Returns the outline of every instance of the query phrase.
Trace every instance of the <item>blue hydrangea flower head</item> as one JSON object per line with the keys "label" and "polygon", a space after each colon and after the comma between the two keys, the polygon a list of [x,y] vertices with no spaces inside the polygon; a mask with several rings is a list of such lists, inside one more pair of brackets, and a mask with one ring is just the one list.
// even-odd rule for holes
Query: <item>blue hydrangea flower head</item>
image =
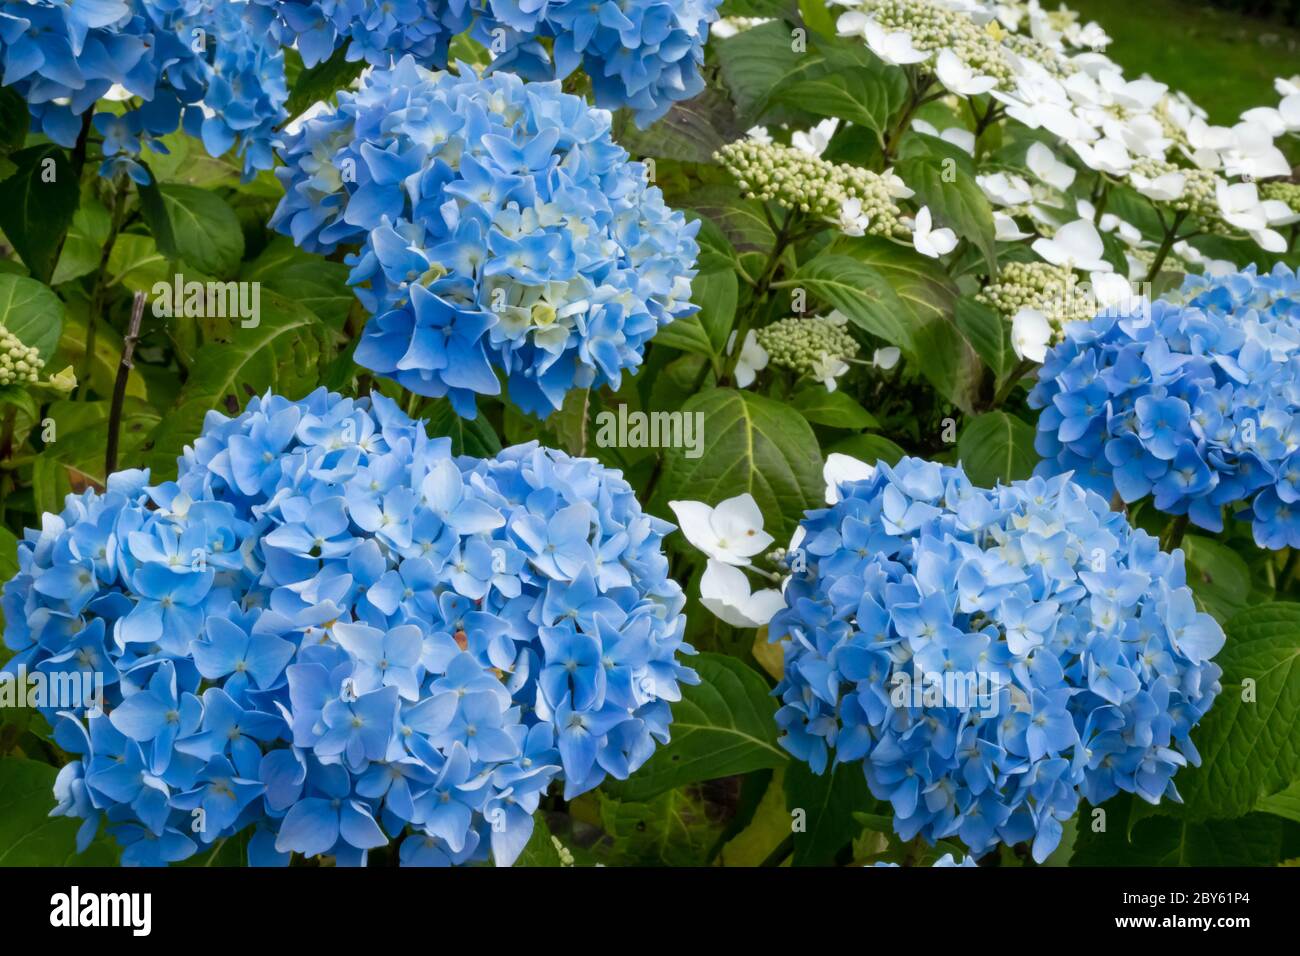
{"label": "blue hydrangea flower head", "polygon": [[691,99],[705,88],[701,72],[710,23],[717,19],[719,0],[627,0],[623,2],[478,0],[254,0],[274,13],[271,30],[285,46],[295,43],[309,68],[346,47],[345,58],[384,68],[409,55],[426,68],[447,68],[450,38],[466,31],[493,53],[492,70],[506,70],[529,79],[563,79],[581,66],[590,78],[597,105],[607,109],[631,108],[643,127],[666,113],[675,102]]}
{"label": "blue hydrangea flower head", "polygon": [[684,595],[670,578],[661,542],[672,526],[645,513],[617,471],[532,444],[506,449],[490,460],[459,456],[380,395],[358,402],[319,390],[298,402],[267,394],[233,419],[212,411],[173,481],[152,486],[143,471],[115,473],[104,491],[72,495],[18,546],[19,572],[3,588],[8,673],[44,673],[52,683],[94,674],[102,699],[43,708],[61,748],[76,757],[57,776],[55,813],[83,819],[78,844],[84,849],[103,822],[123,846],[123,863],[157,865],[183,859],[247,829],[251,864],[284,865],[293,854],[330,854],[340,865],[364,864],[368,851],[399,840],[402,865],[447,865],[488,859],[509,866],[530,838],[534,810],[553,781],[571,797],[634,772],[669,735],[670,704],[697,676],[683,664]]}
{"label": "blue hydrangea flower head", "polygon": [[784,642],[784,678],[777,688],[782,746],[820,773],[830,762],[861,762],[872,795],[891,804],[895,829],[903,839],[960,840],[976,858],[997,844],[1030,841],[1040,863],[1055,848],[1081,797],[1096,805],[1122,790],[1154,803],[1178,797],[1172,778],[1181,765],[1200,762],[1189,734],[1219,692],[1220,668],[1211,660],[1225,641],[1215,619],[1197,610],[1185,580],[1182,552],[1163,553],[1155,540],[1069,477],[1039,478],[990,489],[975,487],[962,469],[906,457],[893,467],[880,463],[869,479],[840,483],[838,504],[806,515],[798,545],[804,557],[785,589],[786,606],[770,621],[770,637]]}
{"label": "blue hydrangea flower head", "polygon": [[1115,494],[1130,503],[1152,495],[1156,508],[1215,532],[1223,529],[1224,511],[1251,522],[1256,543],[1264,548],[1300,547],[1300,373],[1300,277],[1282,263],[1261,276],[1254,267],[1226,276],[1187,276],[1181,289],[1129,311],[1106,311],[1089,321],[1067,325],[1064,340],[1048,353],[1029,401],[1041,410],[1035,447],[1045,459],[1037,469],[1042,476],[1072,471],[1077,480],[1108,498]]}
{"label": "blue hydrangea flower head", "polygon": [[[24,0],[0,10],[0,52],[5,84],[15,89],[29,105],[34,128],[62,146],[73,147],[88,116],[103,139],[104,175],[125,172],[138,182],[148,183],[148,174],[138,160],[144,142],[163,152],[159,139],[181,127],[201,138],[212,155],[222,155],[233,148],[242,156],[245,178],[273,166],[276,126],[286,118],[284,109],[288,96],[281,46],[264,30],[255,28],[257,8],[234,0],[96,0],[72,3],[61,0]],[[121,102],[122,109],[91,113],[104,98]]]}
{"label": "blue hydrangea flower head", "polygon": [[391,69],[370,71],[356,92],[340,93],[338,106],[309,118],[286,144],[280,178],[286,191],[271,224],[310,251],[329,252],[342,245],[359,250],[348,258],[356,294],[374,314],[355,352],[356,362],[424,396],[448,397],[462,416],[474,417],[476,395],[497,395],[503,374],[513,403],[543,416],[560,407],[571,388],[618,386],[623,372],[640,366],[645,343],[662,326],[695,310],[689,300],[699,227],[665,206],[660,189],[647,185],[645,169],[611,140],[609,114],[561,91],[558,83],[530,83],[505,72],[482,77],[462,63],[459,74],[429,72],[408,56]]}

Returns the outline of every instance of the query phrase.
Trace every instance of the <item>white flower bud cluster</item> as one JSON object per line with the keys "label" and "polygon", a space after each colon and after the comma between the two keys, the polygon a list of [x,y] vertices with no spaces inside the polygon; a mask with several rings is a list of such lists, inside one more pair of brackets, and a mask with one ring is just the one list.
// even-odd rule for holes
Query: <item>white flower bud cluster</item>
{"label": "white flower bud cluster", "polygon": [[20,384],[35,383],[44,364],[39,356],[38,350],[23,343],[6,328],[0,328],[0,386],[7,386],[16,383]]}
{"label": "white flower bud cluster", "polygon": [[1000,86],[1012,84],[1013,71],[997,38],[993,34],[977,25],[970,16],[956,11],[934,0],[865,0],[860,9],[871,16],[887,32],[906,32],[911,38],[912,44],[917,50],[929,52],[950,48],[962,62],[976,73],[997,78]]}
{"label": "white flower bud cluster", "polygon": [[877,173],[847,164],[832,163],[791,146],[748,138],[724,146],[714,156],[736,180],[741,190],[748,198],[776,202],[785,207],[834,221],[838,220],[844,203],[853,198],[862,203],[861,213],[870,221],[866,233],[884,236],[905,236],[909,233],[899,220],[901,212],[894,202],[886,180]]}
{"label": "white flower bud cluster", "polygon": [[1075,272],[1066,266],[1058,266],[1043,262],[1010,262],[1002,265],[997,281],[989,284],[975,296],[976,300],[991,307],[1010,320],[1022,309],[1031,309],[1043,314],[1059,335],[1064,325],[1071,321],[1091,318],[1094,313],[1095,303],[1092,297],[1077,289],[1079,280]]}
{"label": "white flower bud cluster", "polygon": [[818,317],[806,318],[789,317],[773,323],[757,332],[758,342],[768,354],[772,365],[790,370],[801,375],[810,375],[827,358],[852,358],[858,354],[858,343],[846,329],[825,318]]}

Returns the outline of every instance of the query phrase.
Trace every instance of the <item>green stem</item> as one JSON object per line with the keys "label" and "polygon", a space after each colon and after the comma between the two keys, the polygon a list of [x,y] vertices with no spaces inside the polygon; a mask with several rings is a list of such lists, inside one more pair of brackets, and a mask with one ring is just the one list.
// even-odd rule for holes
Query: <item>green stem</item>
{"label": "green stem", "polygon": [[1164,238],[1157,252],[1144,281],[1149,284],[1154,281],[1177,238],[1177,232],[1179,227],[1188,214],[1186,211],[1180,211],[1173,218],[1172,222],[1166,230]]}
{"label": "green stem", "polygon": [[129,194],[131,181],[125,175],[119,175],[114,185],[114,194],[109,233],[102,250],[87,313],[85,348],[79,382],[78,396],[84,400],[90,389],[90,381],[95,354],[97,324],[105,308],[108,289],[108,264],[118,236],[126,220],[126,201]]}
{"label": "green stem", "polygon": [[794,836],[792,832],[782,840],[761,863],[759,867],[778,867],[792,854],[794,846]]}
{"label": "green stem", "polygon": [[995,395],[990,408],[994,409],[998,408],[1007,401],[1018,383],[1035,367],[1036,363],[1029,359],[1022,359],[1004,382]]}
{"label": "green stem", "polygon": [[1160,539],[1160,549],[1169,553],[1180,545],[1189,522],[1188,515],[1178,515],[1173,518],[1162,533]]}
{"label": "green stem", "polygon": [[137,292],[134,298],[129,327],[123,342],[123,350],[111,398],[105,461],[105,481],[117,471],[121,421],[129,375],[133,365],[134,352],[139,336],[146,297],[144,292]]}

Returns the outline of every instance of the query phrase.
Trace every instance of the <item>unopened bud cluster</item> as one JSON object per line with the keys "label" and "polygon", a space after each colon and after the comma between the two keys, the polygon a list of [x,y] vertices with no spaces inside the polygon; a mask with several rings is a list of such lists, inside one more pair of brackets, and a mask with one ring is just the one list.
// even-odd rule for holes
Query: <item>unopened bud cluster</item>
{"label": "unopened bud cluster", "polygon": [[801,375],[811,375],[827,358],[850,358],[857,355],[858,347],[856,340],[846,329],[824,318],[806,318],[788,317],[757,331],[758,342],[768,354],[770,363],[774,366],[787,369]]}
{"label": "unopened bud cluster", "polygon": [[1079,279],[1070,268],[1042,262],[1009,262],[1002,267],[997,281],[990,284],[975,296],[977,300],[993,308],[1009,319],[1025,307],[1041,312],[1056,329],[1073,320],[1091,318],[1095,309],[1092,297],[1078,290]]}
{"label": "unopened bud cluster", "polygon": [[1258,188],[1260,199],[1266,201],[1272,200],[1279,201],[1285,204],[1294,212],[1300,213],[1300,183],[1295,183],[1283,181],[1262,182]]}
{"label": "unopened bud cluster", "polygon": [[6,386],[17,383],[33,383],[37,381],[43,365],[36,348],[25,345],[8,329],[0,328],[0,386]]}
{"label": "unopened bud cluster", "polygon": [[748,198],[776,202],[780,205],[822,218],[836,221],[845,202],[854,198],[862,203],[861,213],[870,221],[865,232],[882,236],[905,236],[909,233],[899,220],[900,210],[894,203],[885,180],[874,172],[847,164],[832,163],[791,146],[746,139],[723,146],[714,156],[736,180],[742,191]]}
{"label": "unopened bud cluster", "polygon": [[976,73],[996,78],[1001,86],[1013,83],[1013,71],[997,37],[974,23],[971,17],[932,0],[867,0],[860,8],[879,23],[886,32],[905,32],[911,37],[912,43],[918,50],[930,52],[947,48],[952,50],[958,58]]}

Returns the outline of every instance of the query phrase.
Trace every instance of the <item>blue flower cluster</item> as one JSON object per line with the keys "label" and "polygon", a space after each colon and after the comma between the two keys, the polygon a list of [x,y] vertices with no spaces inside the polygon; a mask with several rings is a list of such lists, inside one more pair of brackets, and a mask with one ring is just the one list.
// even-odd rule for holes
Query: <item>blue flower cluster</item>
{"label": "blue flower cluster", "polygon": [[[209,151],[218,156],[238,145],[246,177],[273,165],[277,123],[282,122],[288,94],[283,53],[265,32],[253,29],[245,18],[251,7],[235,0],[25,0],[0,9],[0,53],[6,85],[14,88],[28,104],[35,129],[67,148],[76,143],[89,113],[104,142],[104,175],[125,171],[142,184],[149,180],[138,159],[144,141],[165,152],[158,139],[180,128],[201,138]],[[122,102],[122,110],[90,113],[104,97]]]}
{"label": "blue flower cluster", "polygon": [[1079,481],[1109,498],[1114,492],[1129,503],[1153,494],[1156,508],[1217,532],[1223,528],[1223,509],[1247,502],[1238,516],[1251,521],[1256,544],[1264,548],[1300,547],[1300,381],[1300,277],[1282,263],[1263,276],[1253,268],[1223,276],[1188,276],[1180,291],[1128,312],[1107,311],[1091,320],[1066,326],[1066,338],[1047,355],[1028,401],[1041,410],[1035,447],[1044,458],[1037,471],[1044,476],[1073,470]]}
{"label": "blue flower cluster", "polygon": [[590,77],[597,105],[608,109],[631,108],[643,126],[662,116],[676,102],[692,98],[705,88],[700,71],[710,23],[716,19],[720,0],[599,0],[532,0],[287,0],[255,0],[275,11],[277,34],[286,45],[295,42],[307,66],[313,66],[347,43],[346,58],[384,67],[409,54],[426,67],[446,68],[451,37],[466,31],[493,53],[493,69],[505,69],[530,79],[564,79],[581,65]]}
{"label": "blue flower cluster", "polygon": [[961,839],[977,857],[999,842],[1030,841],[1040,863],[1056,846],[1082,795],[1095,805],[1124,790],[1153,803],[1178,796],[1171,779],[1180,766],[1200,761],[1189,735],[1219,690],[1220,668],[1211,661],[1225,640],[1214,618],[1198,611],[1185,581],[1182,553],[1164,554],[1153,539],[1067,477],[1019,482],[989,490],[974,487],[961,469],[906,457],[893,467],[880,463],[870,479],[841,483],[839,504],[807,514],[799,543],[807,570],[793,574],[785,590],[787,606],[771,620],[770,635],[786,642],[778,719],[783,747],[821,773],[833,747],[836,762],[861,761],[873,795],[892,804],[895,828],[903,838]]}
{"label": "blue flower cluster", "polygon": [[356,93],[340,93],[338,107],[308,119],[283,150],[287,167],[277,171],[286,192],[270,223],[308,251],[330,252],[341,244],[361,247],[348,260],[358,295],[373,314],[355,353],[355,361],[421,395],[449,398],[461,416],[475,416],[475,394],[498,395],[503,371],[514,404],[543,416],[560,407],[568,390],[609,383],[617,389],[623,370],[639,367],[645,342],[662,326],[695,310],[689,300],[698,226],[665,206],[660,189],[646,185],[645,169],[610,139],[610,115],[560,91],[558,83],[529,83],[504,72],[481,78],[462,63],[460,75],[428,72],[408,57],[392,69],[369,73]]}
{"label": "blue flower cluster", "polygon": [[512,863],[532,833],[532,815],[551,781],[562,780],[568,798],[633,772],[668,738],[671,703],[697,675],[681,664],[684,596],[668,575],[660,540],[672,526],[643,512],[628,484],[597,462],[526,444],[487,460],[453,456],[448,438],[433,439],[382,395],[358,402],[320,390],[296,403],[268,394],[235,419],[210,411],[202,434],[184,454],[178,480],[150,487],[147,472],[118,472],[103,492],[76,495],[19,544],[19,573],[4,586],[5,642],[18,653],[6,666],[63,680],[91,672],[104,682],[102,706],[46,709],[60,746],[79,757],[57,777],[55,813],[83,818],[82,848],[106,818],[128,864],[171,863],[251,825],[250,863],[285,864],[293,853],[332,855],[339,864],[363,864],[368,851],[400,838],[403,865],[449,864],[493,857],[499,866]]}

